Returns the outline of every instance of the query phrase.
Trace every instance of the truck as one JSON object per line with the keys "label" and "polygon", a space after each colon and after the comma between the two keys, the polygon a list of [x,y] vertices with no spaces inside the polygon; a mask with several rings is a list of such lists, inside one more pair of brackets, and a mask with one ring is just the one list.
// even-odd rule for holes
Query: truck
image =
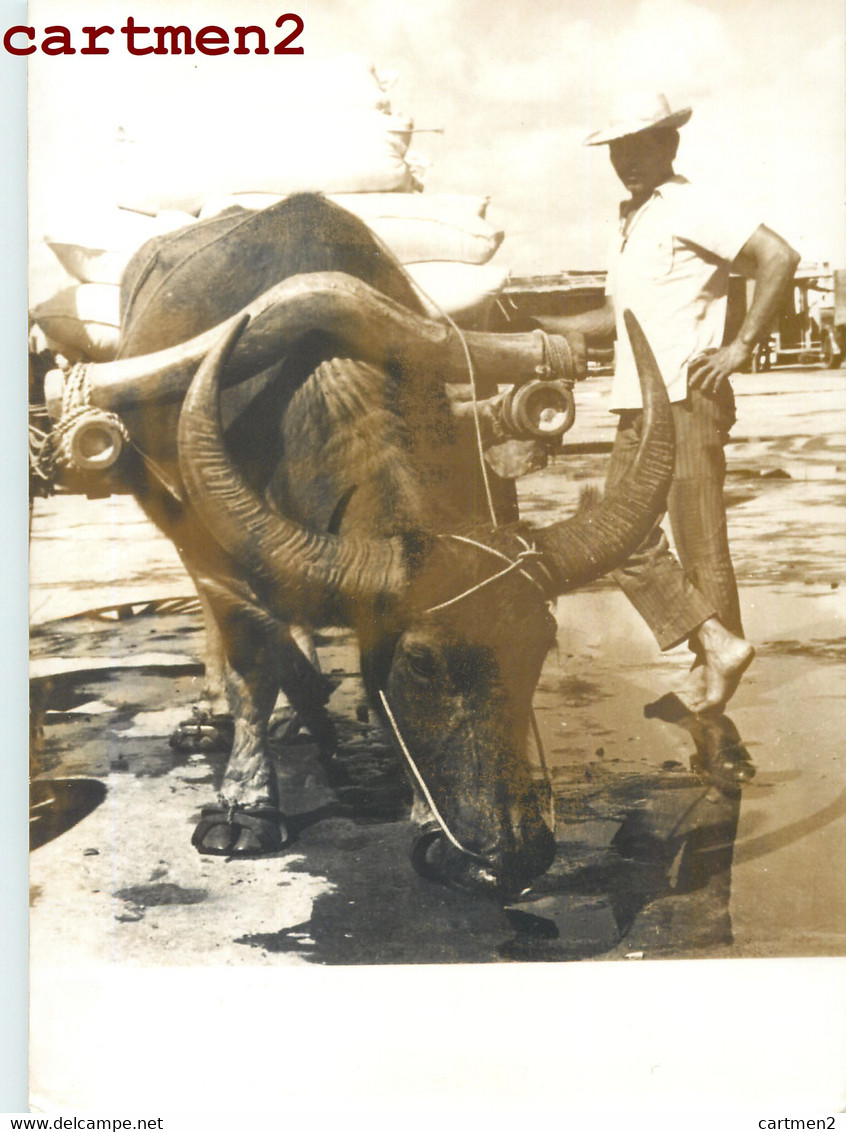
{"label": "truck", "polygon": [[766,370],[777,365],[810,365],[822,363],[828,369],[838,369],[846,353],[846,270],[832,270],[827,263],[802,265],[798,268],[792,288],[782,303],[770,332],[755,345],[752,362],[753,372]]}

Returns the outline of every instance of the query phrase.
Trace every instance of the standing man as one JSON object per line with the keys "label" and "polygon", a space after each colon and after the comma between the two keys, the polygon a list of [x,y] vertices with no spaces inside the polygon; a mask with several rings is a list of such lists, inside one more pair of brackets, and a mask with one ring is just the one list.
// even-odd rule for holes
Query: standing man
{"label": "standing man", "polygon": [[[619,229],[612,243],[604,307],[578,315],[536,319],[548,332],[582,331],[588,341],[609,337],[616,329],[616,361],[611,406],[620,419],[608,472],[608,485],[624,480],[638,444],[643,414],[638,379],[622,313],[632,309],[652,346],[671,401],[676,435],[676,463],[666,505],[680,562],[673,556],[659,526],[613,576],[654,633],[662,651],[687,641],[694,656],[692,670],[678,696],[690,711],[722,711],[755,653],[744,638],[736,582],[728,545],[723,494],[725,466],[723,447],[735,418],[730,376],[749,362],[755,342],[766,332],[799,262],[799,256],[782,238],[745,212],[673,173],[680,128],[691,118],[691,108],[672,112],[663,94],[635,94],[617,101],[609,127],[587,137],[585,145],[607,145],[614,169],[631,197],[620,205]],[[752,302],[734,340],[723,342],[730,270],[755,279]]]}

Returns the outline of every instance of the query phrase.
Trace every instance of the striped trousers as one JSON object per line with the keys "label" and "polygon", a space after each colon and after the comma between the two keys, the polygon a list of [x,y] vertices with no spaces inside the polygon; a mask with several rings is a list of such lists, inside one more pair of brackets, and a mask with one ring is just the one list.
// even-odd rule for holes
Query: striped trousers
{"label": "striped trousers", "polygon": [[[673,556],[659,521],[638,549],[612,576],[653,632],[661,650],[668,650],[688,639],[703,622],[714,615],[733,633],[743,635],[737,586],[729,549],[723,493],[726,469],[724,447],[735,418],[733,393],[727,382],[715,397],[691,389],[687,400],[672,404],[676,443],[675,467],[665,506],[679,559]],[[607,487],[626,482],[640,439],[643,421],[642,410],[623,410],[620,419],[607,475]]]}

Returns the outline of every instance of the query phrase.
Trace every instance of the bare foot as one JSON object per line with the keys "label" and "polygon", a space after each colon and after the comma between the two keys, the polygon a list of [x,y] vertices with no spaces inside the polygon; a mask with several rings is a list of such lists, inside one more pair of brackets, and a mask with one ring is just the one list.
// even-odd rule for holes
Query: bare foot
{"label": "bare foot", "polygon": [[755,650],[749,642],[726,629],[716,618],[711,618],[700,626],[696,634],[700,662],[693,669],[684,687],[677,695],[689,710],[696,713],[722,711],[736,690],[742,677],[755,655]]}
{"label": "bare foot", "polygon": [[697,713],[707,709],[703,706],[708,700],[708,678],[705,665],[702,658],[698,657],[684,681],[674,694],[684,710],[690,713]]}

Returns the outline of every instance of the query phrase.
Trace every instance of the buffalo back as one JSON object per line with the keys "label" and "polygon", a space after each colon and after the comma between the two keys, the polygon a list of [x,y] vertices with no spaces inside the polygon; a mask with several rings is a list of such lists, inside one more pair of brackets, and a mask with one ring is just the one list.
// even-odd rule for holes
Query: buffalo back
{"label": "buffalo back", "polygon": [[277,283],[295,274],[337,270],[358,278],[420,314],[423,309],[404,270],[361,220],[318,194],[297,194],[258,212],[236,207],[216,217],[154,238],[143,245],[128,263],[121,282],[121,337],[119,358],[154,352],[184,342],[226,320]]}

